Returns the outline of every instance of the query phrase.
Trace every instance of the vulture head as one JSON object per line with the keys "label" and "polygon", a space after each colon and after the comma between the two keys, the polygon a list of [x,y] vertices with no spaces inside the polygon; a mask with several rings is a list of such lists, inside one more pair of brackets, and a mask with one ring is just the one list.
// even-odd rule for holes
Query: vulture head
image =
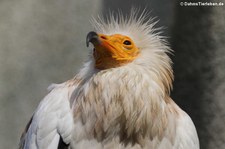
{"label": "vulture head", "polygon": [[148,69],[155,78],[157,82],[161,85],[163,92],[167,93],[169,94],[172,87],[173,75],[173,71],[171,66],[172,62],[167,54],[173,52],[167,45],[167,43],[163,36],[160,35],[159,28],[153,28],[157,22],[153,19],[149,17],[148,13],[144,12],[139,16],[137,11],[131,11],[131,14],[128,16],[124,16],[121,14],[118,15],[112,14],[105,20],[101,18],[93,19],[92,23],[96,31],[92,31],[87,34],[86,43],[88,47],[91,42],[94,47],[91,55],[93,64],[92,66],[96,69],[103,70],[119,67],[126,66],[128,67],[133,65]]}

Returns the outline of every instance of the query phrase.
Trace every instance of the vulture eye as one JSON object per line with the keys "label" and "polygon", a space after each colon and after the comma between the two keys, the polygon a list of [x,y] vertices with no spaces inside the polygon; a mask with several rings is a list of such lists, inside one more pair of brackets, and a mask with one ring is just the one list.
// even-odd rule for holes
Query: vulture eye
{"label": "vulture eye", "polygon": [[128,40],[126,40],[122,43],[125,45],[131,45],[131,42]]}

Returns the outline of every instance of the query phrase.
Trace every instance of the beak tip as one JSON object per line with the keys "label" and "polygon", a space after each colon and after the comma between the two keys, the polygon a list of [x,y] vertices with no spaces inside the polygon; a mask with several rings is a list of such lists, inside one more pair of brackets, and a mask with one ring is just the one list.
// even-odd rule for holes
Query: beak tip
{"label": "beak tip", "polygon": [[90,41],[86,40],[86,46],[89,47],[89,42]]}
{"label": "beak tip", "polygon": [[94,42],[98,41],[98,34],[96,32],[92,31],[88,33],[86,39],[86,46],[89,47],[89,42],[93,43]]}

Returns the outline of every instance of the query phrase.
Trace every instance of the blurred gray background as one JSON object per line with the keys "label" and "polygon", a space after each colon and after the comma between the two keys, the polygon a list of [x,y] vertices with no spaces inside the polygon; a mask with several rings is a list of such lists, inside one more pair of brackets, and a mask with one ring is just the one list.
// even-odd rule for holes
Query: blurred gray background
{"label": "blurred gray background", "polygon": [[82,65],[88,56],[88,50],[85,46],[85,37],[87,33],[93,29],[90,24],[91,17],[100,14],[107,15],[110,10],[120,10],[124,13],[128,13],[131,7],[135,7],[151,11],[152,18],[156,16],[160,21],[156,26],[164,26],[164,31],[163,35],[170,37],[168,39],[174,51],[174,56],[170,55],[174,62],[175,80],[172,95],[173,99],[191,116],[196,126],[200,138],[201,148],[206,149],[223,149],[225,145],[225,35],[225,6],[215,7],[182,7],[179,0],[163,0],[159,1],[155,0],[94,0],[90,1],[86,0],[19,0],[0,0],[0,144],[1,148],[16,148],[22,131],[40,101],[47,93],[46,89],[49,84],[63,82],[73,77]]}

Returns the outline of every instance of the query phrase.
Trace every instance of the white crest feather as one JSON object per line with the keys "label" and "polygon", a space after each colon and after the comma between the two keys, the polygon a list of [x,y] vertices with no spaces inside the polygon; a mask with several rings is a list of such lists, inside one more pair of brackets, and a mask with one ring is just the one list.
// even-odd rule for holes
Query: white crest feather
{"label": "white crest feather", "polygon": [[160,79],[165,86],[167,92],[169,92],[172,87],[173,75],[172,67],[171,66],[172,62],[167,54],[173,51],[167,46],[167,42],[164,37],[159,34],[162,32],[158,31],[162,28],[154,28],[154,27],[158,21],[155,21],[155,18],[150,18],[150,14],[145,10],[140,13],[138,9],[132,9],[129,15],[124,16],[121,12],[117,14],[112,13],[104,19],[104,17],[97,17],[97,19],[92,18],[92,24],[96,31],[96,32],[109,35],[116,34],[120,34],[128,36],[132,39],[141,52],[141,54],[133,63],[146,66],[154,72],[161,77]]}

